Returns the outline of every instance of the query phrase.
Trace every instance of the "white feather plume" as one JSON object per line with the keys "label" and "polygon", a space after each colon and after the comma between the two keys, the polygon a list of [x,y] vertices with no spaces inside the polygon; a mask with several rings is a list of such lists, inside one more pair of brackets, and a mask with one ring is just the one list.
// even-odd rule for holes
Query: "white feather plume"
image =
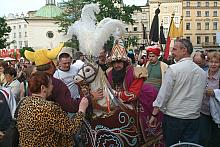
{"label": "white feather plume", "polygon": [[109,39],[109,37],[115,33],[116,29],[122,34],[125,32],[125,25],[122,21],[114,19],[108,18],[106,18],[101,21],[96,25],[96,21],[95,14],[99,12],[99,9],[98,4],[88,4],[87,6],[86,4],[82,10],[81,18],[80,20],[75,22],[69,29],[67,34],[73,36],[71,35],[76,35],[79,41],[80,46],[80,51],[84,53],[84,54],[96,56],[98,55],[99,51],[103,47],[105,42]]}

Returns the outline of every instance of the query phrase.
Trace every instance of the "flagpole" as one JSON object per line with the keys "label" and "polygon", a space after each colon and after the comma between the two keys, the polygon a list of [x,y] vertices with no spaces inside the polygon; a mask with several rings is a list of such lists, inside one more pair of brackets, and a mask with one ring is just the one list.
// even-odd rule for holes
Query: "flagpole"
{"label": "flagpole", "polygon": [[171,22],[170,21],[169,31],[167,36],[167,40],[164,52],[164,59],[166,59],[167,60],[169,56],[169,51],[171,40],[170,36],[171,37],[170,35],[172,34],[170,34],[171,32],[171,28],[173,24],[172,23],[173,23],[173,19],[175,14],[173,13],[172,12]]}
{"label": "flagpole", "polygon": [[181,29],[181,34],[180,38],[183,38],[183,12],[184,14],[183,9],[183,3],[184,5],[183,0],[182,1],[182,9],[181,22],[182,22],[181,25],[182,29],[181,27],[182,31]]}

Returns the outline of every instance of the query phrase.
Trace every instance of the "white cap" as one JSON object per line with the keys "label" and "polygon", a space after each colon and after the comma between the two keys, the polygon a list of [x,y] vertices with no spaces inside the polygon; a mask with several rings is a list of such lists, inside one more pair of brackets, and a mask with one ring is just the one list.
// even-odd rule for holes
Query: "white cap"
{"label": "white cap", "polygon": [[63,47],[59,54],[58,53],[57,59],[59,59],[59,57],[62,53],[66,53],[70,55],[71,58],[73,58],[73,54],[72,51],[73,53],[73,48],[69,47]]}

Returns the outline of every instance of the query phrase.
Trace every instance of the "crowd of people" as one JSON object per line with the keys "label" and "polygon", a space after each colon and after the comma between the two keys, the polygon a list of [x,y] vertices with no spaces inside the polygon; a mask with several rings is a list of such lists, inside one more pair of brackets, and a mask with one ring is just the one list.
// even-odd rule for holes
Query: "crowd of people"
{"label": "crowd of people", "polygon": [[[170,146],[179,142],[187,142],[194,143],[209,147],[217,147],[220,143],[220,118],[218,118],[220,111],[220,107],[215,107],[213,100],[220,104],[220,72],[219,68],[220,64],[220,53],[215,51],[205,54],[201,52],[197,52],[193,53],[193,47],[190,41],[186,39],[180,39],[176,41],[172,50],[172,57],[175,62],[169,65],[164,62],[159,60],[161,55],[161,50],[159,46],[155,45],[146,48],[146,55],[141,56],[135,53],[131,50],[127,52],[123,46],[114,46],[111,53],[107,55],[106,49],[101,49],[96,62],[100,66],[113,90],[116,97],[126,104],[130,103],[143,110],[138,113],[141,128],[153,128],[160,126],[156,131],[160,132],[163,137],[153,144],[155,145]],[[79,52],[72,54],[72,48],[63,47],[62,43],[59,47],[49,50],[43,49],[39,49],[34,52],[25,51],[25,59],[14,64],[10,63],[0,62],[0,82],[1,86],[0,95],[0,146],[2,146],[5,134],[10,126],[11,119],[14,119],[14,114],[19,101],[21,104],[18,110],[17,126],[19,133],[19,146],[80,146],[81,142],[78,132],[80,130],[86,115],[87,109],[91,104],[87,97],[83,97],[79,86],[74,83],[73,78],[86,62],[83,53]],[[101,88],[96,91],[91,91],[91,95],[95,99],[103,98],[103,92]],[[139,77],[142,71],[136,73],[136,67],[142,67],[147,73],[147,77]],[[148,135],[146,129],[142,129],[141,132],[145,141]],[[120,52],[116,50],[121,48]]]}

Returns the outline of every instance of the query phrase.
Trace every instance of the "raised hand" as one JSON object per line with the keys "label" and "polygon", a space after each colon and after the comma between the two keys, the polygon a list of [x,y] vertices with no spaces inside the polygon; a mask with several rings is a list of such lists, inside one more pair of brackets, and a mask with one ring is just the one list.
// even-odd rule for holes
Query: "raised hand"
{"label": "raised hand", "polygon": [[88,102],[89,103],[87,98],[85,97],[83,97],[80,102],[79,107],[79,112],[81,112],[85,113],[88,106]]}

